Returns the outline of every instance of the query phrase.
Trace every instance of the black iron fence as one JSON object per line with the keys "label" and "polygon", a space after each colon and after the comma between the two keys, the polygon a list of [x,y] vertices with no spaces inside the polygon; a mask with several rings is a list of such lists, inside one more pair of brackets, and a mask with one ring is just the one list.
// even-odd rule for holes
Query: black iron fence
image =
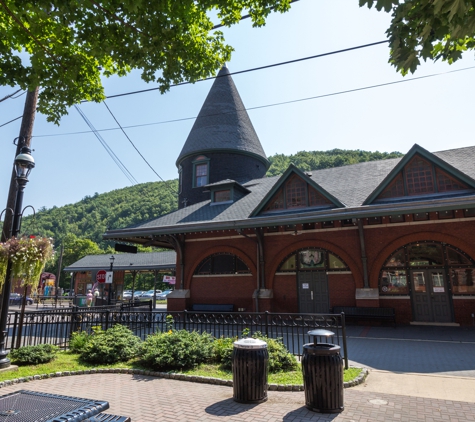
{"label": "black iron fence", "polygon": [[264,313],[233,313],[182,311],[178,312],[156,311],[151,309],[149,303],[143,303],[142,307],[129,308],[107,307],[55,309],[32,312],[25,312],[22,319],[20,312],[10,313],[7,324],[7,348],[17,348],[22,346],[46,343],[54,344],[67,349],[72,332],[80,331],[92,333],[94,326],[105,330],[117,324],[125,325],[144,340],[151,333],[167,331],[171,328],[210,333],[215,337],[241,337],[244,330],[252,334],[258,332],[270,338],[280,338],[291,353],[300,357],[303,351],[303,345],[315,341],[307,333],[315,329],[323,329],[333,332],[334,336],[317,338],[318,342],[327,342],[340,345],[347,367],[348,363],[344,314],[299,314],[262,312]]}

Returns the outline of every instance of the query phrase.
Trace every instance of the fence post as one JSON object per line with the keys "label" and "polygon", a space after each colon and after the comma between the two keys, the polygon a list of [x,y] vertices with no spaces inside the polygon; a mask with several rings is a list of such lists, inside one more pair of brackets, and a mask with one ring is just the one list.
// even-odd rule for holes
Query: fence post
{"label": "fence post", "polygon": [[[15,348],[14,347],[16,334],[17,328],[19,312],[15,312],[14,322],[13,326],[11,343],[10,348],[11,349]],[[7,349],[8,330],[9,330],[8,325],[8,323],[6,329],[7,333],[5,343],[5,349]]]}
{"label": "fence post", "polygon": [[343,346],[345,365],[345,369],[348,369],[348,360],[347,351],[346,334],[346,330],[345,315],[343,311],[341,314],[341,317],[342,333],[343,341]]}
{"label": "fence post", "polygon": [[71,338],[73,332],[78,331],[75,329],[75,325],[77,317],[77,313],[78,307],[74,305],[72,307],[71,317],[71,321],[69,337]]}
{"label": "fence post", "polygon": [[265,311],[265,334],[267,338],[269,333],[268,327],[268,324],[269,312],[267,311]]}
{"label": "fence post", "polygon": [[187,322],[187,312],[189,312],[185,309],[183,312],[183,329],[186,330]]}
{"label": "fence post", "polygon": [[105,329],[106,331],[109,327],[109,322],[110,310],[108,309],[104,312],[106,312],[106,316]]}

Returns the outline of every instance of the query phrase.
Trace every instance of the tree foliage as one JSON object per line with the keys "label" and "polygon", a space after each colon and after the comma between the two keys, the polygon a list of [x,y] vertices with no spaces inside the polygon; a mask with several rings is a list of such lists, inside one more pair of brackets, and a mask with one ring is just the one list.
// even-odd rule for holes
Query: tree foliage
{"label": "tree foliage", "polygon": [[232,47],[226,44],[222,32],[214,29],[210,16],[215,15],[221,24],[228,26],[236,24],[244,13],[249,13],[255,27],[265,25],[265,19],[273,9],[283,13],[290,8],[289,0],[182,0],[178,1],[116,0],[85,1],[71,0],[38,0],[32,1],[0,0],[0,85],[16,85],[31,90],[41,85],[37,109],[47,116],[48,120],[58,123],[61,116],[67,113],[67,107],[85,100],[100,102],[105,98],[100,76],[116,75],[123,76],[135,69],[141,70],[144,82],[157,82],[162,93],[169,89],[170,85],[186,81],[193,82],[211,75],[231,58]]}
{"label": "tree foliage", "polygon": [[410,72],[414,73],[422,60],[443,60],[452,63],[461,58],[464,51],[475,49],[475,13],[474,2],[470,0],[415,0],[411,1],[387,0],[360,0],[360,6],[366,5],[370,8],[374,6],[379,11],[391,12],[392,18],[390,26],[387,31],[391,51],[389,61],[403,74]]}
{"label": "tree foliage", "polygon": [[302,151],[292,155],[277,154],[268,158],[271,164],[267,173],[268,176],[274,176],[284,173],[288,166],[292,163],[302,171],[316,170],[358,163],[361,162],[378,160],[401,157],[403,154],[396,152],[386,153],[357,150],[348,150],[334,149],[329,151]]}

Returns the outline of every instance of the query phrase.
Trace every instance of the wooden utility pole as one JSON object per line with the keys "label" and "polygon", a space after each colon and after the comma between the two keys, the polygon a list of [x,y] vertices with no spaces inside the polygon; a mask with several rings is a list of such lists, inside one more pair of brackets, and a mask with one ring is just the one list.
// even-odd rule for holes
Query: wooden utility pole
{"label": "wooden utility pole", "polygon": [[[39,87],[32,91],[28,91],[26,96],[23,116],[17,144],[17,147],[13,162],[23,146],[31,147],[30,146],[36,112],[36,107],[39,90]],[[13,212],[15,208],[17,188],[15,168],[12,164],[12,173],[4,218],[2,234],[1,235],[1,241],[4,242],[10,238],[13,230],[13,221],[14,217]],[[2,290],[0,292],[0,305],[3,301]]]}
{"label": "wooden utility pole", "polygon": [[[32,91],[28,91],[26,97],[23,116],[17,144],[17,147],[14,159],[20,153],[21,147],[26,146],[31,148],[31,140],[33,129],[36,112],[36,107],[39,89],[39,87]],[[15,206],[17,188],[16,181],[16,176],[14,167],[12,164],[12,176],[10,181],[10,185],[6,208],[4,215],[4,221],[1,241],[3,242],[10,238],[12,233],[13,213]]]}

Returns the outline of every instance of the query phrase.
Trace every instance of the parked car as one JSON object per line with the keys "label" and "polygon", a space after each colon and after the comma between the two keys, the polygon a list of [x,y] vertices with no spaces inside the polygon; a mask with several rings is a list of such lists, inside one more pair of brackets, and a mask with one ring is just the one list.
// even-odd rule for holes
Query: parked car
{"label": "parked car", "polygon": [[[154,290],[150,290],[146,292],[140,297],[153,298],[154,294]],[[155,291],[157,296],[163,292],[161,290],[157,290]]]}
{"label": "parked car", "polygon": [[[11,293],[10,296],[10,305],[20,305],[22,304],[23,296],[18,293]],[[33,299],[27,296],[26,298],[26,302],[28,305],[32,305],[34,303]]]}
{"label": "parked car", "polygon": [[132,291],[130,290],[125,290],[122,295],[122,299],[127,300],[131,299],[132,295]]}
{"label": "parked car", "polygon": [[144,291],[135,291],[134,294],[134,298],[138,298],[143,296],[142,295],[146,292]]}
{"label": "parked car", "polygon": [[160,300],[166,299],[166,297],[173,291],[171,290],[166,290],[164,291],[156,296],[157,299],[162,299]]}

